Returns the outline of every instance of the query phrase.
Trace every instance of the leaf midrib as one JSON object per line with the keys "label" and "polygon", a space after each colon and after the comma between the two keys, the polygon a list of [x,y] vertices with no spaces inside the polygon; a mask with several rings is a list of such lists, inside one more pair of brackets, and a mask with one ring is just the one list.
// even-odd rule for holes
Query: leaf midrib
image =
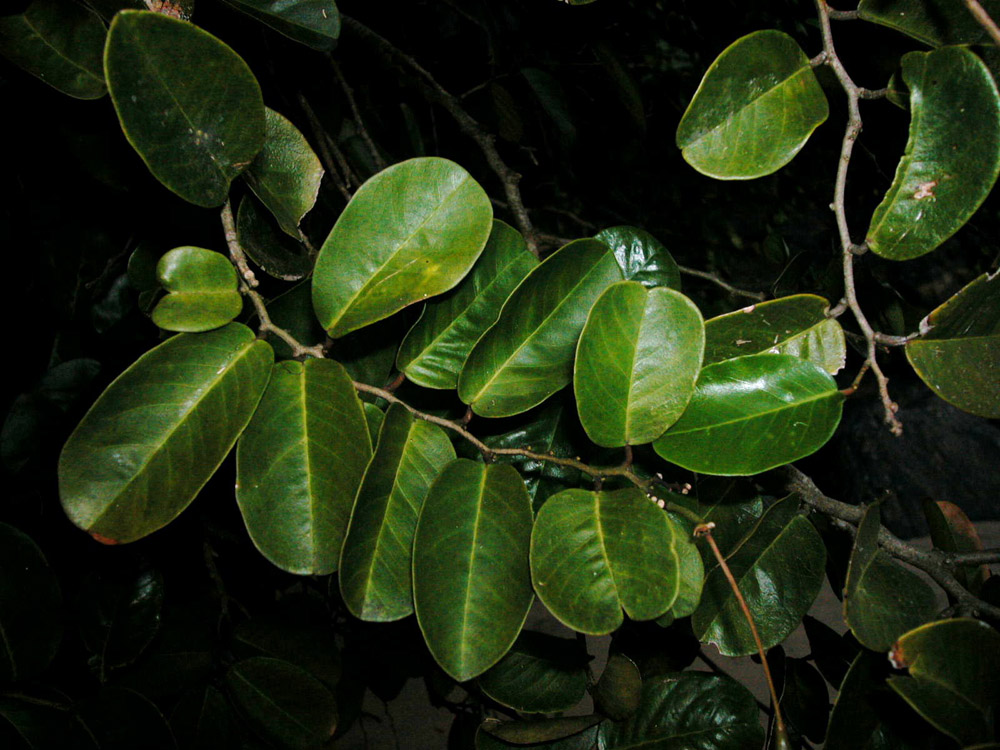
{"label": "leaf midrib", "polygon": [[96,74],[92,71],[84,67],[79,63],[64,54],[47,40],[40,32],[37,26],[28,18],[27,13],[23,13],[21,17],[27,26],[44,45],[56,53],[56,55],[74,67],[81,71],[106,88],[106,84],[104,78]]}
{"label": "leaf midrib", "polygon": [[744,416],[728,420],[681,430],[668,429],[662,437],[674,436],[695,433],[727,426],[734,424],[753,420],[810,404],[825,399],[835,397],[838,391],[834,390],[790,403],[784,402],[785,406],[754,413],[748,416]]}

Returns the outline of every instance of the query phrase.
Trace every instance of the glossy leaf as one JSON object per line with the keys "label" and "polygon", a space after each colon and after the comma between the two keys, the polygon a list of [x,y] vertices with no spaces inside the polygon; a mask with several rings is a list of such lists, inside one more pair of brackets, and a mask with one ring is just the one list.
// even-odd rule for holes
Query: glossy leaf
{"label": "glossy leaf", "polygon": [[[698,477],[697,490],[698,503],[695,512],[706,522],[710,521],[716,524],[713,535],[722,553],[726,556],[757,522],[764,512],[764,504],[759,489],[749,484],[748,480],[706,476]],[[700,548],[707,566],[711,567],[715,565],[714,554],[702,544]]]}
{"label": "glossy leaf", "polygon": [[605,750],[625,750],[629,748],[648,747],[660,750],[744,750],[763,746],[764,734],[759,722],[757,707],[752,695],[747,689],[730,678],[698,672],[685,672],[664,675],[644,681],[640,706],[636,714],[625,722],[608,722],[601,725],[599,733],[599,747]]}
{"label": "glossy leaf", "polygon": [[646,289],[638,282],[620,282],[609,287],[593,305],[579,340],[574,364],[574,387],[581,423],[592,441],[607,448],[643,444],[656,439],[681,416],[694,392],[695,381],[701,368],[705,333],[701,315],[694,303],[679,292],[665,288]]}
{"label": "glossy leaf", "polygon": [[129,750],[139,747],[150,750],[176,750],[176,745],[168,723],[157,707],[145,697],[137,692],[119,687],[105,687],[97,694],[79,705],[77,711],[77,720],[83,724],[90,739],[101,750]]}
{"label": "glossy leaf", "polygon": [[321,51],[332,50],[340,33],[340,16],[334,0],[225,0],[228,4],[259,20],[287,37]]}
{"label": "glossy leaf", "polygon": [[393,404],[389,408],[382,423],[376,449],[354,503],[341,557],[340,588],[345,604],[355,616],[368,621],[388,621],[400,619],[413,612],[412,569],[413,540],[418,517],[431,485],[446,466],[455,459],[454,447],[441,427],[416,418],[401,405]]}
{"label": "glossy leaf", "polygon": [[[817,596],[824,579],[826,554],[822,539],[805,517],[797,514],[798,499],[793,496],[771,506],[758,522],[727,557],[727,562],[753,617],[764,648],[768,649],[780,643],[797,627]],[[757,648],[749,625],[721,567],[717,566],[706,577],[700,605],[692,618],[692,629],[700,641],[716,644],[723,655],[731,656],[756,654]]]}
{"label": "glossy leaf", "polygon": [[67,0],[34,0],[23,12],[17,15],[0,16],[0,54],[61,92],[80,99],[98,99],[106,93],[102,60],[106,30],[99,17],[86,8]]}
{"label": "glossy leaf", "polygon": [[[243,175],[251,189],[276,218],[283,231],[294,238],[299,239],[299,223],[315,204],[324,171],[318,158],[302,134],[286,117],[269,108],[265,108],[265,139],[261,148]],[[288,5],[287,1],[273,4]]]}
{"label": "glossy leaf", "polygon": [[112,21],[107,40],[104,62],[109,91],[125,135],[158,180],[185,200],[203,207],[219,207],[227,198],[231,181],[250,164],[264,142],[265,118],[260,87],[244,61],[224,43],[188,22],[148,11],[122,11]]}
{"label": "glossy leaf", "polygon": [[153,322],[163,330],[194,333],[217,329],[233,320],[242,311],[243,303],[239,290],[236,270],[227,258],[220,253],[197,247],[178,247],[164,254],[157,263],[157,275],[159,283],[167,292],[152,311]]}
{"label": "glossy leaf", "polygon": [[595,704],[599,712],[616,721],[620,721],[630,718],[640,707],[643,680],[638,668],[632,660],[620,653],[612,653],[609,658],[594,691]]}
{"label": "glossy leaf", "polygon": [[313,306],[322,325],[334,339],[382,319],[411,304],[450,290],[467,274],[485,246],[492,226],[492,208],[486,193],[465,170],[453,162],[437,157],[422,157],[399,163],[375,175],[357,190],[330,233],[317,258],[313,279]]}
{"label": "glossy leaf", "polygon": [[479,677],[478,684],[485,694],[499,703],[523,713],[555,713],[571,709],[585,697],[588,679],[586,665],[588,657],[578,641],[526,630],[521,633],[511,649],[500,661]]}
{"label": "glossy leaf", "polygon": [[554,616],[569,627],[586,634],[601,635],[614,631],[623,621],[622,609],[634,620],[649,620],[664,614],[676,600],[679,589],[680,565],[675,545],[677,532],[663,511],[636,489],[598,492],[570,489],[551,496],[538,512],[531,538],[531,570],[534,587],[540,599]]}
{"label": "glossy leaf", "polygon": [[534,269],[514,291],[505,304],[496,323],[479,339],[466,361],[459,378],[459,397],[479,415],[497,417],[521,413],[540,403],[571,381],[576,344],[591,306],[609,285],[621,279],[621,272],[607,246],[600,241],[584,239],[567,244]]}
{"label": "glossy leaf", "polygon": [[992,740],[996,708],[1000,703],[1000,635],[985,622],[969,618],[942,620],[924,625],[903,635],[893,647],[890,657],[895,667],[909,669],[909,677],[891,677],[888,684],[934,726],[964,745]]}
{"label": "glossy leaf", "polygon": [[[295,281],[303,278],[311,272],[313,261],[304,245],[283,233],[274,218],[264,210],[254,198],[247,196],[241,200],[237,215],[237,232],[240,243],[248,258],[270,276],[287,281]],[[308,308],[309,317],[315,322],[310,301]],[[319,329],[321,338],[323,329]]]}
{"label": "glossy leaf", "polygon": [[[983,544],[976,527],[959,506],[947,501],[933,501],[926,498],[922,503],[924,514],[927,521],[934,547],[950,554],[983,551]],[[988,565],[965,567],[956,568],[953,573],[958,581],[973,594],[978,596],[984,583],[990,575],[990,569]]]}
{"label": "glossy leaf", "polygon": [[255,657],[238,662],[226,673],[226,684],[234,701],[254,729],[265,738],[283,748],[312,748],[330,739],[336,729],[338,717],[336,702],[332,693],[320,682],[303,669],[282,660],[263,657]]}
{"label": "glossy leaf", "polygon": [[0,579],[0,652],[0,682],[10,682],[31,679],[43,671],[54,656],[62,636],[62,598],[58,582],[41,551],[31,538],[12,526],[0,522],[0,567],[4,572]]}
{"label": "glossy leaf", "polygon": [[681,277],[677,263],[667,249],[654,237],[644,230],[629,226],[617,226],[605,229],[595,235],[595,239],[602,241],[610,247],[625,279],[638,282],[648,288],[663,286],[681,291]]}
{"label": "glossy leaf", "polygon": [[691,524],[677,515],[670,513],[669,515],[676,529],[687,531],[675,537],[675,546],[678,556],[680,576],[679,581],[678,596],[668,612],[672,618],[677,619],[690,616],[696,611],[700,602],[705,578],[705,567],[700,553],[693,539],[690,528]]}
{"label": "glossy leaf", "polygon": [[759,354],[725,361],[707,366],[701,371],[692,400],[681,418],[653,444],[656,452],[666,460],[696,472],[720,475],[751,475],[791,462],[815,452],[831,437],[841,418],[843,398],[831,376],[813,363],[785,354]]}
{"label": "glossy leaf", "polygon": [[961,409],[987,418],[1000,418],[1000,273],[980,276],[935,310],[920,325],[922,336],[906,343],[907,358],[920,378],[938,395]]}
{"label": "glossy leaf", "polygon": [[496,320],[504,303],[513,290],[539,262],[529,251],[519,232],[501,221],[494,220],[491,234],[484,250],[471,271],[456,288],[439,298],[428,302],[420,318],[403,340],[396,359],[396,367],[412,381],[425,387],[455,389],[460,371],[475,343]]}
{"label": "glossy leaf", "polygon": [[859,526],[849,566],[844,599],[844,619],[859,642],[871,650],[886,651],[900,635],[932,619],[937,611],[937,607],[934,593],[922,579],[893,560],[877,546],[880,526],[880,511],[878,505],[868,507]]}
{"label": "glossy leaf", "polygon": [[184,510],[227,455],[256,408],[269,378],[273,356],[270,346],[259,340],[244,326],[234,323],[209,333],[176,335],[142,356],[106,389],[66,442],[59,463],[59,488],[63,508],[73,523],[105,543],[131,542],[166,525]]}
{"label": "glossy leaf", "polygon": [[[865,20],[895,29],[931,46],[954,44],[981,44],[989,42],[989,34],[962,3],[954,3],[947,0],[861,0],[858,7],[859,16]],[[980,5],[994,18],[1000,17],[1000,3],[995,0],[981,0]]]}
{"label": "glossy leaf", "polygon": [[708,320],[705,324],[705,365],[745,355],[764,353],[777,353],[788,354],[812,361],[832,375],[843,369],[846,357],[846,344],[843,330],[836,319],[826,317],[825,313],[830,305],[826,299],[813,295],[801,294],[756,304]]}
{"label": "glossy leaf", "polygon": [[453,678],[460,682],[479,675],[498,662],[511,647],[521,629],[533,600],[528,567],[528,552],[532,518],[529,498],[517,470],[508,465],[485,465],[461,458],[449,464],[430,488],[419,518],[413,548],[413,595],[417,619],[434,660]]}
{"label": "glossy leaf", "polygon": [[336,570],[353,500],[371,455],[371,444],[362,405],[344,368],[333,360],[310,359],[305,362],[285,361],[275,364],[268,387],[237,448],[237,500],[251,539],[264,556],[281,569],[303,575],[326,575]]}
{"label": "glossy leaf", "polygon": [[813,131],[828,116],[828,104],[807,57],[792,38],[780,31],[764,29],[742,37],[728,47],[709,68],[678,126],[676,142],[687,162],[701,173],[719,179],[751,179],[770,174],[788,163],[804,145]]}
{"label": "glossy leaf", "polygon": [[970,218],[990,192],[1000,172],[1000,95],[987,67],[974,53],[963,47],[948,47],[929,52],[911,52],[902,57],[903,78],[910,92],[911,117],[908,142],[891,186],[872,216],[866,241],[872,251],[885,258],[903,260],[919,257],[933,250],[946,240]]}

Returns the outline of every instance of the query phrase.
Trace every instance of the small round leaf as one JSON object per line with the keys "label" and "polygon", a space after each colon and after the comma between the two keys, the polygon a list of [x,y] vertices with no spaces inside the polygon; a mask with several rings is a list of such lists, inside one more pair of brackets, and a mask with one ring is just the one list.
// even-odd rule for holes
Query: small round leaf
{"label": "small round leaf", "polygon": [[238,280],[236,270],[226,257],[216,252],[196,247],[180,247],[169,251],[160,258],[157,267],[157,276],[160,284],[167,292],[152,311],[152,321],[163,330],[193,333],[202,332],[218,328],[233,320],[242,311],[243,301],[238,289]]}

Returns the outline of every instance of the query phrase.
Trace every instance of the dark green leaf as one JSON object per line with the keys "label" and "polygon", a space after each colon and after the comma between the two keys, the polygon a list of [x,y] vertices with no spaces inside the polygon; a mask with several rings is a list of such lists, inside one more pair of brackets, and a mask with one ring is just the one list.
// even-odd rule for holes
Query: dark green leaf
{"label": "dark green leaf", "polygon": [[657,239],[644,230],[628,226],[615,226],[603,230],[594,237],[610,247],[625,279],[638,282],[647,288],[663,286],[681,291],[681,278],[678,265],[669,252]]}
{"label": "dark green leaf", "polygon": [[296,574],[326,575],[336,570],[353,500],[371,455],[371,444],[362,406],[344,368],[332,359],[310,359],[305,362],[286,361],[275,364],[266,392],[237,446],[237,500],[248,531],[256,547],[276,566]]}
{"label": "dark green leaf", "polygon": [[678,556],[680,573],[678,595],[668,613],[673,619],[677,619],[690,616],[695,612],[700,602],[705,578],[705,567],[700,553],[691,536],[691,524],[678,515],[671,513],[669,515],[676,529],[686,531],[675,538],[675,546]]}
{"label": "dark green leaf", "polygon": [[498,662],[514,643],[533,601],[528,563],[528,554],[532,520],[531,506],[523,482],[514,467],[500,464],[486,465],[459,458],[447,466],[429,490],[419,520],[413,546],[413,598],[418,621],[430,651],[439,665],[453,678],[461,682],[481,674]]}
{"label": "dark green leaf", "polygon": [[454,389],[457,385],[459,373],[472,348],[485,331],[495,322],[505,301],[513,290],[539,262],[529,251],[519,232],[501,221],[494,220],[491,234],[484,250],[471,271],[456,288],[438,299],[429,301],[420,318],[403,340],[395,364],[412,381],[425,387]]}
{"label": "dark green leaf", "polygon": [[365,402],[363,404],[365,416],[372,444],[377,444],[379,432],[385,416],[384,412],[372,403]]}
{"label": "dark green leaf", "polygon": [[660,616],[672,606],[679,592],[680,564],[675,547],[677,532],[664,512],[635,488],[608,492],[593,492],[577,489],[566,490],[550,497],[538,512],[531,538],[531,563],[532,581],[540,599],[561,622],[578,631],[595,635],[610,633],[623,622],[622,608],[634,620],[648,620]]}
{"label": "dark green leaf", "polygon": [[987,67],[974,53],[963,47],[948,47],[930,52],[910,52],[902,58],[903,78],[910,91],[911,118],[908,142],[892,183],[880,205],[876,208],[867,232],[867,245],[878,255],[895,260],[911,259],[932,251],[966,223],[990,192],[1000,170],[1000,95]]}
{"label": "dark green leaf", "polygon": [[422,157],[399,163],[377,174],[359,188],[339,218],[320,251],[313,276],[313,304],[322,326],[335,338],[392,315],[404,307],[451,289],[467,274],[485,246],[492,226],[492,208],[486,193],[465,170],[453,162],[437,157]]}
{"label": "dark green leaf", "polygon": [[705,365],[741,356],[762,353],[780,353],[793,355],[814,362],[832,375],[840,371],[845,364],[846,348],[844,332],[837,320],[824,315],[830,303],[822,297],[802,294],[760,303],[708,320],[705,324]]}
{"label": "dark green leaf", "polygon": [[784,662],[784,677],[780,695],[781,709],[787,720],[800,734],[817,743],[822,742],[825,736],[830,707],[830,696],[825,680],[817,669],[803,659],[786,658]]}
{"label": "dark green leaf", "polygon": [[[989,34],[976,20],[964,3],[955,3],[948,0],[861,0],[857,9],[862,19],[895,29],[932,46],[951,44],[980,44],[989,42]],[[981,0],[981,6],[994,18],[1000,17],[1000,3],[995,0]]]}
{"label": "dark green leaf", "polygon": [[59,464],[59,486],[63,508],[74,523],[104,543],[132,542],[166,525],[184,510],[229,452],[255,410],[269,378],[273,356],[272,349],[241,324],[233,323],[205,334],[178,334],[142,356],[105,390],[64,445]]}
{"label": "dark green leaf", "polygon": [[497,417],[521,413],[540,403],[571,381],[576,344],[592,304],[609,285],[621,279],[621,273],[608,247],[600,241],[585,239],[567,244],[534,269],[514,291],[504,306],[497,321],[479,340],[466,361],[459,379],[459,397],[479,415]]}
{"label": "dark green leaf", "polygon": [[20,15],[0,16],[0,53],[12,62],[65,94],[82,99],[94,99],[102,97],[106,91],[102,61],[106,30],[99,17],[87,9],[69,0],[34,0]]}
{"label": "dark green leaf", "polygon": [[326,610],[317,607],[315,612],[296,606],[286,606],[280,610],[256,616],[239,624],[234,634],[234,651],[239,656],[265,656],[281,659],[304,669],[333,690],[339,682],[342,672],[341,661],[334,630],[325,619]]}
{"label": "dark green leaf", "polygon": [[[310,286],[306,281],[296,285],[274,298],[265,305],[273,323],[287,331],[303,344],[311,345],[323,343],[325,339],[325,332],[316,320],[312,307]],[[269,333],[266,339],[273,347],[277,358],[292,358],[292,350],[286,343],[276,336]],[[337,361],[343,362],[340,352],[336,352]],[[345,364],[345,369],[351,370]]]}
{"label": "dark green leaf", "polygon": [[71,714],[62,706],[47,705],[47,701],[36,701],[33,696],[23,696],[17,697],[0,696],[0,745],[6,750],[46,750],[50,748],[61,750],[95,750],[94,742],[85,740],[79,735],[83,730],[74,720]]}
{"label": "dark green leaf", "polygon": [[112,21],[107,40],[104,64],[109,91],[125,135],[158,180],[185,200],[204,207],[217,207],[226,201],[231,181],[250,164],[264,142],[265,118],[260,87],[244,61],[224,43],[188,22],[157,13],[142,11],[122,11]]}
{"label": "dark green leaf", "polygon": [[[237,215],[237,232],[240,243],[248,257],[268,275],[287,281],[294,281],[304,278],[312,270],[313,260],[301,242],[292,239],[283,233],[272,216],[265,211],[253,197],[247,196],[241,200]],[[310,301],[307,314],[315,321]],[[315,327],[321,332],[317,340],[322,337],[322,328],[315,322]]]}
{"label": "dark green leaf", "polygon": [[340,31],[340,16],[334,0],[226,0],[230,5],[259,20],[287,37],[318,50],[327,51],[334,47]]}
{"label": "dark green leaf", "polygon": [[490,750],[528,745],[553,750],[586,750],[594,748],[598,730],[596,726],[603,718],[597,715],[565,717],[502,722],[495,719],[486,719],[480,726],[476,741],[476,749],[481,750]]}
{"label": "dark green leaf", "polygon": [[455,457],[455,450],[442,428],[415,417],[401,405],[393,404],[389,408],[382,423],[376,449],[354,503],[341,557],[340,588],[344,601],[355,616],[367,621],[389,621],[403,618],[414,611],[411,573],[414,535],[418,517],[431,484]]}
{"label": "dark green leaf", "polygon": [[176,745],[169,725],[157,707],[145,697],[134,691],[118,687],[106,687],[96,696],[79,705],[77,717],[100,750],[134,750],[139,747],[145,750],[176,750]]}
{"label": "dark green leaf", "polygon": [[622,721],[632,716],[640,706],[643,681],[639,670],[633,661],[623,654],[615,653],[610,656],[594,692],[594,702],[599,712],[616,721]]}
{"label": "dark green leaf", "polygon": [[704,326],[698,307],[681,293],[667,288],[646,289],[638,282],[613,283],[594,303],[578,342],[574,368],[574,387],[581,423],[593,442],[606,447],[643,444],[656,439],[681,416],[694,392],[695,382],[701,367],[704,344]]}
{"label": "dark green leaf", "polygon": [[[819,535],[805,517],[797,514],[798,499],[793,496],[773,505],[727,557],[727,563],[751,612],[765,650],[781,642],[797,627],[817,596],[824,579],[825,548]],[[707,576],[699,608],[692,617],[692,627],[699,640],[716,644],[724,656],[749,655],[757,651],[754,638],[740,606],[721,568],[717,566]]]}
{"label": "dark green leaf", "polygon": [[170,725],[179,747],[185,750],[238,750],[239,747],[236,718],[223,694],[212,686],[189,693],[181,699],[170,716]]}
{"label": "dark green leaf", "polygon": [[744,36],[729,46],[709,68],[678,126],[676,141],[686,161],[701,173],[720,179],[750,179],[770,174],[787,164],[805,144],[814,129],[828,118],[828,104],[807,57],[791,37],[777,30],[763,30]]}
{"label": "dark green leaf", "polygon": [[[982,542],[975,526],[959,506],[947,501],[933,501],[925,498],[922,504],[934,546],[947,553],[958,553],[975,552],[983,550]],[[959,567],[954,572],[955,577],[972,593],[978,596],[984,583],[990,575],[989,565],[967,567]]]}
{"label": "dark green leaf", "polygon": [[841,684],[847,671],[860,649],[848,630],[844,637],[827,624],[807,614],[803,619],[804,629],[810,645],[810,656],[825,680],[835,687]]}
{"label": "dark green leaf", "polygon": [[[764,513],[764,504],[760,491],[746,480],[704,476],[698,478],[697,489],[698,502],[695,512],[706,522],[713,521],[716,525],[713,535],[724,556],[728,554]],[[702,545],[701,549],[707,565],[714,566],[716,561],[710,549]]]}
{"label": "dark green leaf", "polygon": [[886,651],[900,635],[932,619],[937,609],[934,592],[922,579],[893,560],[878,547],[878,537],[881,526],[879,505],[872,505],[867,509],[859,526],[849,566],[844,599],[844,619],[859,642],[866,647],[878,651]]}
{"label": "dark green leaf", "polygon": [[521,73],[544,112],[558,130],[560,138],[567,144],[574,142],[577,136],[577,130],[573,116],[570,110],[565,90],[559,81],[552,75],[546,71],[535,68],[522,68]]}
{"label": "dark green leaf", "polygon": [[152,311],[153,322],[163,330],[196,333],[218,328],[233,320],[242,311],[243,301],[238,289],[238,280],[236,270],[227,258],[219,253],[198,247],[178,247],[164,254],[157,263],[157,276],[160,284],[167,292]]}
{"label": "dark green leaf", "polygon": [[1000,273],[981,275],[928,315],[920,327],[922,334],[919,338],[909,341],[906,346],[907,357],[920,378],[941,397],[963,410],[989,418],[1000,418],[1000,307]]}
{"label": "dark green leaf", "polygon": [[815,452],[830,438],[840,421],[843,398],[831,376],[813,363],[785,354],[759,354],[725,361],[705,367],[699,376],[693,398],[681,418],[653,444],[656,452],[666,460],[696,472],[720,475],[752,475],[791,462]]}

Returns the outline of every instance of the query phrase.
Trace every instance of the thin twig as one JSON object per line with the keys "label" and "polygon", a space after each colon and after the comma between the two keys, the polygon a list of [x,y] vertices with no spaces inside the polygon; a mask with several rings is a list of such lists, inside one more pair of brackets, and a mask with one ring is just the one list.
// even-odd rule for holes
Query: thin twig
{"label": "thin twig", "polygon": [[237,269],[244,283],[252,290],[260,284],[251,268],[250,269],[246,255],[239,242],[230,201],[227,199],[222,209],[221,216],[225,238],[229,249],[230,257]]}
{"label": "thin twig", "polygon": [[833,20],[844,21],[857,20],[861,17],[857,10],[849,11],[844,11],[828,8],[829,17]]}
{"label": "thin twig", "polygon": [[988,33],[996,45],[1000,46],[1000,29],[992,18],[977,0],[964,0],[966,7],[976,20]]}
{"label": "thin twig", "polygon": [[1000,562],[1000,548],[992,548],[973,552],[955,553],[947,555],[947,561],[956,566],[974,566],[995,564]]}
{"label": "thin twig", "polygon": [[743,290],[735,287],[726,282],[714,274],[684,266],[678,266],[679,271],[684,274],[703,279],[712,282],[734,295],[741,296],[758,301],[764,301],[767,297],[766,293]]}
{"label": "thin twig", "polygon": [[367,146],[376,166],[379,171],[385,169],[386,165],[379,151],[370,136],[365,125],[354,97],[353,92],[335,59],[331,55],[330,60],[335,75],[348,102],[356,126],[360,136]]}

